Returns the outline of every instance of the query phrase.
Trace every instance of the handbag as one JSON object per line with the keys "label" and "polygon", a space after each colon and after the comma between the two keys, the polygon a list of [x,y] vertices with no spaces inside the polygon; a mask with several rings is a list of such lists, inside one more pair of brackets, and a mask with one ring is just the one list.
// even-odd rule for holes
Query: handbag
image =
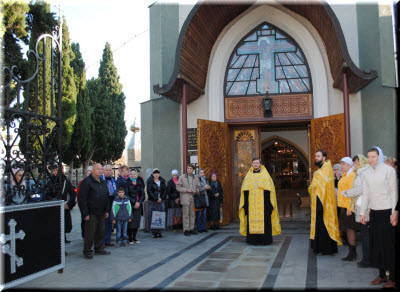
{"label": "handbag", "polygon": [[178,213],[182,213],[177,211],[181,210],[179,209],[181,208],[176,208],[174,209],[173,220],[173,225],[181,225],[182,223],[182,214],[176,214]]}
{"label": "handbag", "polygon": [[153,229],[165,229],[166,223],[166,212],[158,211],[152,211],[152,215],[150,228]]}
{"label": "handbag", "polygon": [[206,208],[207,206],[205,198],[206,197],[202,194],[195,194],[194,197],[194,208],[198,210],[201,209],[199,210]]}

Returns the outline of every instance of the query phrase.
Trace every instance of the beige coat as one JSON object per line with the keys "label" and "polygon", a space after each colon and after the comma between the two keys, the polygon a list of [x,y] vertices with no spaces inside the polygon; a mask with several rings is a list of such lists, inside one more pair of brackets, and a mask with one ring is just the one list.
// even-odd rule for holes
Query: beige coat
{"label": "beige coat", "polygon": [[[363,167],[357,170],[357,175],[353,183],[352,189],[346,190],[345,192],[347,193],[347,197],[352,198],[354,198],[356,203],[354,204],[355,214],[355,218],[356,222],[360,222],[360,217],[361,205],[357,204],[357,202],[360,198],[361,197],[363,197],[363,190],[362,187],[363,177],[368,167]],[[365,214],[365,221],[368,222],[369,220],[369,207],[367,211]],[[361,198],[361,201],[362,201],[363,198]],[[353,205],[352,208],[353,210]]]}
{"label": "beige coat", "polygon": [[186,190],[189,189],[194,190],[199,193],[201,189],[201,187],[200,182],[198,177],[194,175],[190,176],[186,174],[184,174],[180,176],[176,185],[176,189],[180,194],[180,204],[183,205],[190,205],[191,201],[194,201],[193,197],[194,193],[187,193]]}
{"label": "beige coat", "polygon": [[381,164],[375,167],[369,167],[365,172],[362,182],[363,198],[360,213],[360,215],[366,215],[368,208],[375,210],[379,210],[392,209],[392,213],[394,211],[397,203],[398,198],[398,194],[396,173],[394,169],[390,166],[386,165],[385,163],[381,163]]}

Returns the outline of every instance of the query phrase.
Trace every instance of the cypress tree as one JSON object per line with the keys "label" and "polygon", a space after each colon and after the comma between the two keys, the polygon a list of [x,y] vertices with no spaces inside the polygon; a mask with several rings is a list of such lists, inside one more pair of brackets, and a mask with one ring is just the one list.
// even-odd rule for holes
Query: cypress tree
{"label": "cypress tree", "polygon": [[96,161],[107,162],[113,161],[119,159],[122,155],[125,143],[124,144],[125,137],[127,133],[124,120],[125,103],[124,105],[125,96],[122,90],[122,86],[119,82],[119,77],[117,73],[117,70],[113,62],[113,56],[110,44],[107,42],[103,51],[102,59],[100,63],[99,74],[99,89],[95,111],[96,118],[95,123],[96,132],[95,139],[95,145],[102,145],[102,150],[95,153],[94,158]]}
{"label": "cypress tree", "polygon": [[[74,60],[70,63],[74,70],[76,87],[78,91],[77,98],[77,116],[70,144],[63,157],[65,162],[68,163],[72,162],[77,154],[79,159],[75,161],[74,167],[78,167],[82,163],[84,164],[88,159],[91,153],[93,146],[93,131],[94,125],[92,117],[93,113],[88,89],[86,85],[85,63],[82,58],[79,45],[78,43],[72,43],[71,48],[75,56]],[[87,169],[83,169],[84,172]]]}
{"label": "cypress tree", "polygon": [[81,154],[81,158],[83,173],[87,168],[95,153],[101,150],[103,144],[96,144],[95,136],[100,133],[95,132],[99,117],[97,111],[95,116],[95,112],[98,107],[98,98],[100,90],[99,81],[97,78],[92,78],[86,82],[86,92],[88,97],[88,101],[91,106],[90,116],[88,118],[92,121],[91,128],[91,132],[90,136],[91,138],[90,142],[87,146],[87,148],[82,149]]}
{"label": "cypress tree", "polygon": [[77,91],[75,81],[74,69],[72,68],[70,64],[75,57],[73,52],[71,48],[68,28],[65,19],[64,19],[62,27],[62,48],[63,52],[62,59],[62,132],[63,142],[62,146],[64,150],[68,149],[71,142],[71,137],[73,133],[74,129],[74,125],[76,120],[77,108]]}

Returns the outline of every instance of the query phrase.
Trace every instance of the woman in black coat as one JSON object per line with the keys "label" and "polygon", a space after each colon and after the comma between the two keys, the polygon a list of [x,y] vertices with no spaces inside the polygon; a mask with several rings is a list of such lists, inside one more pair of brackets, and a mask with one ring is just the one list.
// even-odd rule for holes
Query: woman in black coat
{"label": "woman in black coat", "polygon": [[165,230],[165,225],[158,228],[151,228],[152,216],[153,211],[165,212],[166,208],[165,203],[167,196],[167,188],[165,180],[161,177],[159,171],[156,167],[153,171],[152,175],[147,181],[148,206],[148,228],[153,234],[153,238],[162,237],[161,232]]}
{"label": "woman in black coat", "polygon": [[[178,230],[183,228],[182,221],[182,212],[180,202],[180,195],[178,191],[176,189],[176,182],[177,184],[179,178],[178,175],[178,171],[173,169],[172,174],[172,178],[168,181],[167,186],[167,194],[168,198],[167,201],[168,215],[167,226],[173,226],[173,231]],[[174,218],[178,219],[181,222],[175,222],[175,225],[174,222]]]}
{"label": "woman in black coat", "polygon": [[217,181],[217,177],[216,173],[212,172],[211,175],[210,184],[211,188],[208,193],[209,202],[209,206],[207,209],[207,218],[211,223],[211,229],[214,230],[219,229],[219,223],[221,214],[220,213],[220,208],[222,207],[223,201],[223,191],[222,186],[218,180]]}
{"label": "woman in black coat", "polygon": [[[50,200],[59,199],[64,200],[65,204],[64,221],[65,227],[64,232],[69,234],[72,230],[72,222],[71,211],[76,204],[76,194],[75,189],[71,183],[64,174],[65,173],[58,174],[58,166],[56,165],[49,168],[53,171],[46,185],[47,193],[46,191],[45,200]],[[70,244],[70,241],[66,239],[65,235],[65,242]],[[60,174],[61,176],[61,185],[60,182]],[[61,171],[64,171],[63,166]],[[59,190],[61,190],[61,196],[59,191]]]}
{"label": "woman in black coat", "polygon": [[140,170],[138,169],[136,169],[137,177],[138,180],[142,183],[143,187],[143,192],[144,190],[145,184],[144,180],[140,174]]}
{"label": "woman in black coat", "polygon": [[127,232],[128,234],[129,244],[136,244],[140,243],[136,237],[139,226],[140,228],[140,223],[142,212],[142,205],[145,197],[144,192],[144,185],[142,184],[142,180],[138,179],[137,173],[134,168],[130,173],[130,178],[126,184],[126,189],[125,193],[127,197],[130,200],[133,212],[133,220],[128,223],[128,227]]}

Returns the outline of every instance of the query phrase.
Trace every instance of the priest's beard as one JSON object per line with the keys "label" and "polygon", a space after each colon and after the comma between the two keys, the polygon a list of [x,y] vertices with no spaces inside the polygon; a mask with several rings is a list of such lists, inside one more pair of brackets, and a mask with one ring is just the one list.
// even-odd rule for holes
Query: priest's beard
{"label": "priest's beard", "polygon": [[321,161],[315,161],[314,163],[317,167],[321,168],[323,164],[323,163],[322,159]]}

